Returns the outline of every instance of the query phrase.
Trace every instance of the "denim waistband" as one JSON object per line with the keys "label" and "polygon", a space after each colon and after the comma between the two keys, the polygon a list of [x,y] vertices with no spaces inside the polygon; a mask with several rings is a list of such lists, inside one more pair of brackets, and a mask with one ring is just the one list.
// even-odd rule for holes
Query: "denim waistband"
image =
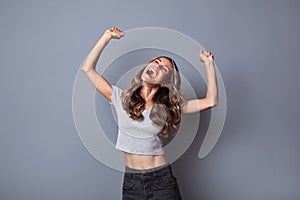
{"label": "denim waistband", "polygon": [[148,169],[140,170],[142,169],[136,169],[130,168],[127,166],[126,165],[125,172],[130,173],[146,173],[162,170],[164,168],[169,168],[167,167],[171,168],[171,165],[168,163],[165,164],[157,167],[156,167]]}

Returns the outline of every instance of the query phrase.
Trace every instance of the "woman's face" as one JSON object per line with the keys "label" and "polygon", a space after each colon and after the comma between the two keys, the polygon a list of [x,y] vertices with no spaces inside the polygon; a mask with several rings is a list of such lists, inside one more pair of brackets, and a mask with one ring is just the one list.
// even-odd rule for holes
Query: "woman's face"
{"label": "woman's face", "polygon": [[141,76],[143,83],[148,84],[161,84],[170,76],[173,71],[172,63],[167,59],[165,58],[157,58],[148,64],[144,70]]}

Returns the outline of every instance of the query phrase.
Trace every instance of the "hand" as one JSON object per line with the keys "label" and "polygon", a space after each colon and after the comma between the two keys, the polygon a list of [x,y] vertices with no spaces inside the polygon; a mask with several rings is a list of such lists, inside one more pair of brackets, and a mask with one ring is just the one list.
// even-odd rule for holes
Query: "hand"
{"label": "hand", "polygon": [[124,36],[124,32],[117,28],[113,27],[109,29],[104,33],[107,34],[112,38],[119,39]]}
{"label": "hand", "polygon": [[208,61],[213,62],[214,62],[214,56],[211,52],[203,50],[204,49],[201,49],[199,54],[200,60],[201,61],[205,63],[210,62]]}

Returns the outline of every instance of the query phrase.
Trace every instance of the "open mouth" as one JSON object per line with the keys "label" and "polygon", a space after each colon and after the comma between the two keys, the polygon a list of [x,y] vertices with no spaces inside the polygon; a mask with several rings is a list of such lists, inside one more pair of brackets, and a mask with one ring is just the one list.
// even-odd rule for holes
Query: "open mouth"
{"label": "open mouth", "polygon": [[146,72],[146,74],[150,75],[148,76],[154,77],[156,75],[154,70],[150,69],[149,68]]}

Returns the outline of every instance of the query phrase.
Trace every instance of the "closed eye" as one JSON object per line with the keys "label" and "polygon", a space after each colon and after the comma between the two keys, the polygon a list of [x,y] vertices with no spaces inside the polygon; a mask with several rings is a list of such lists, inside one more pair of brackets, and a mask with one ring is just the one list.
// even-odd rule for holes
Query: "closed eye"
{"label": "closed eye", "polygon": [[169,71],[168,67],[166,66],[162,66],[162,67],[164,71],[164,72],[168,73]]}

